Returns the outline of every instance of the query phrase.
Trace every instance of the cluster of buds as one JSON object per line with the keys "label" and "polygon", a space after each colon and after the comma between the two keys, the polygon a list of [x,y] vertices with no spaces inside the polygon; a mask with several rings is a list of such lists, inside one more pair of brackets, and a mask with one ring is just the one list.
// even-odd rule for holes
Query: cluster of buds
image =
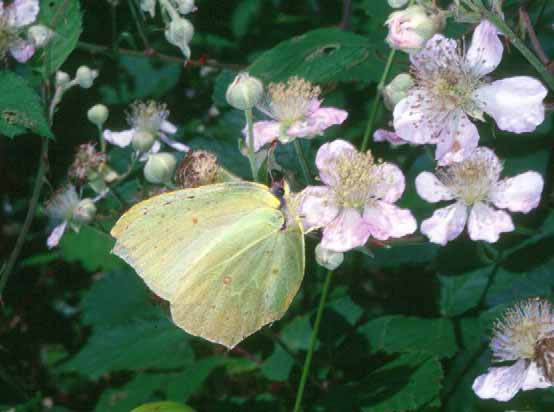
{"label": "cluster of buds", "polygon": [[71,181],[78,186],[88,183],[96,193],[104,193],[107,189],[107,184],[114,182],[118,178],[118,174],[107,165],[107,154],[97,151],[94,144],[88,143],[79,146],[73,162],[68,172],[68,176]]}
{"label": "cluster of buds", "polygon": [[157,3],[159,3],[162,12],[162,16],[166,23],[165,36],[168,42],[180,48],[182,53],[187,59],[190,58],[191,53],[189,45],[194,34],[194,28],[190,21],[183,17],[197,10],[193,0],[141,0],[140,4],[141,10],[153,17],[155,16]]}
{"label": "cluster of buds", "polygon": [[74,78],[71,78],[69,74],[60,70],[56,73],[55,84],[55,93],[51,102],[50,110],[52,114],[57,106],[61,101],[65,93],[74,86],[78,86],[85,89],[91,88],[95,80],[98,76],[98,71],[92,69],[87,66],[80,66],[77,70]]}

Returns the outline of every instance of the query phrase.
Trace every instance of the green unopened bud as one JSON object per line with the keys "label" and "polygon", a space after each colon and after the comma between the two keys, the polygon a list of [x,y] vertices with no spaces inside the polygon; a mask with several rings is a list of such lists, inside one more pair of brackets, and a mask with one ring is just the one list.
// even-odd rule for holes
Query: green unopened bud
{"label": "green unopened bud", "polygon": [[189,60],[191,53],[189,46],[191,40],[194,34],[194,28],[192,24],[186,19],[182,18],[174,18],[169,25],[165,31],[165,36],[168,42],[180,48],[185,57]]}
{"label": "green unopened bud", "polygon": [[262,82],[255,77],[251,76],[247,72],[242,72],[237,75],[234,80],[229,86],[226,92],[226,101],[233,107],[240,110],[248,110],[253,108],[259,103],[263,96],[264,90]]}
{"label": "green unopened bud", "polygon": [[176,167],[177,161],[174,155],[169,153],[162,153],[164,152],[150,155],[144,168],[144,175],[147,181],[154,184],[162,184],[170,182],[174,173]]}
{"label": "green unopened bud", "polygon": [[445,20],[444,14],[440,13],[431,15],[427,12],[425,8],[419,5],[415,5],[407,8],[407,9],[395,12],[390,15],[386,22],[389,28],[389,31],[386,40],[391,48],[398,49],[408,53],[416,52],[425,46],[425,43],[435,34],[443,28]]}
{"label": "green unopened bud", "polygon": [[87,224],[93,221],[96,214],[96,207],[93,201],[89,198],[84,198],[86,199],[81,200],[76,207],[73,212],[73,222],[80,224]]}
{"label": "green unopened bud", "polygon": [[94,81],[98,75],[98,71],[92,70],[86,66],[82,66],[77,69],[76,75],[76,80],[80,87],[84,88],[88,88],[92,87]]}
{"label": "green unopened bud", "polygon": [[27,34],[29,41],[37,48],[41,48],[46,46],[51,39],[53,35],[53,33],[51,29],[43,25],[34,25],[29,28]]}
{"label": "green unopened bud", "polygon": [[409,0],[388,0],[388,3],[391,8],[399,8],[403,7],[407,4]]}
{"label": "green unopened bud", "polygon": [[56,76],[55,85],[57,88],[66,86],[71,80],[70,76],[65,72],[61,71],[56,71]]}
{"label": "green unopened bud", "polygon": [[152,147],[155,141],[155,139],[152,133],[146,131],[142,131],[138,130],[133,134],[132,143],[133,148],[138,151],[143,153],[149,151]]}
{"label": "green unopened bud", "polygon": [[156,0],[140,0],[140,7],[143,12],[149,13],[151,17],[154,17],[155,15]]}
{"label": "green unopened bud", "polygon": [[414,79],[409,74],[405,73],[401,73],[394,78],[383,90],[383,96],[385,105],[389,110],[393,110],[397,103],[404,98],[407,97],[408,92],[414,85]]}
{"label": "green unopened bud", "polygon": [[321,247],[321,244],[318,244],[315,249],[316,260],[319,265],[324,267],[329,270],[334,270],[340,266],[343,262],[344,258],[344,254],[340,252],[331,251],[331,250]]}
{"label": "green unopened bud", "polygon": [[97,104],[88,110],[87,114],[88,120],[94,124],[100,129],[106,121],[109,115],[109,110],[105,105],[101,104]]}
{"label": "green unopened bud", "polygon": [[178,8],[179,13],[184,15],[192,12],[196,10],[196,7],[194,3],[194,0],[175,0]]}

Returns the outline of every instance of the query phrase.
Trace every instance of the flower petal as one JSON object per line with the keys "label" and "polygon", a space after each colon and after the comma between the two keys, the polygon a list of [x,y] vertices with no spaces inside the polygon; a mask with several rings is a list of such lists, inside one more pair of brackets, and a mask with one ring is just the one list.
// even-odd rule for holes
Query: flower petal
{"label": "flower petal", "polygon": [[527,391],[525,390],[542,389],[547,388],[553,386],[546,378],[542,372],[538,367],[535,361],[532,361],[527,369],[527,374],[522,384],[522,390]]}
{"label": "flower petal", "polygon": [[455,40],[446,38],[443,34],[435,34],[432,38],[427,41],[424,48],[420,52],[409,55],[412,64],[417,70],[427,74],[431,74],[442,68],[446,68],[452,64],[452,61],[458,57],[457,44]]}
{"label": "flower petal", "polygon": [[424,220],[421,225],[421,232],[428,237],[430,241],[444,246],[450,241],[458,237],[464,229],[467,218],[467,207],[462,203],[458,202],[447,207],[436,210],[433,214],[431,218]]}
{"label": "flower petal", "polygon": [[321,247],[337,252],[344,252],[357,247],[363,246],[367,241],[370,235],[370,230],[368,226],[357,211],[353,209],[343,209],[343,211],[328,225],[324,229],[321,243]]}
{"label": "flower petal", "polygon": [[474,92],[474,97],[480,105],[482,109],[494,119],[500,129],[516,133],[531,132],[544,121],[544,107],[543,100],[547,94],[547,90],[541,82],[531,77],[523,76],[519,76],[495,81],[488,85],[482,86]]}
{"label": "flower petal", "polygon": [[331,108],[319,108],[307,116],[305,120],[293,123],[287,130],[287,135],[294,137],[308,137],[322,134],[326,129],[334,125],[343,123],[348,116],[346,111],[329,107]]}
{"label": "flower petal", "polygon": [[435,143],[444,125],[444,118],[449,114],[445,113],[437,113],[435,108],[432,105],[432,98],[421,90],[416,90],[407,97],[401,100],[395,107],[393,111],[393,123],[395,131],[399,138],[410,143],[419,144]]}
{"label": "flower petal", "polygon": [[499,208],[503,209],[507,209],[514,212],[520,212],[527,213],[531,210],[537,207],[540,201],[544,183],[542,176],[538,173],[533,171],[529,171],[510,178],[504,179],[498,183],[489,195],[490,200]]}
{"label": "flower petal", "polygon": [[5,8],[4,11],[10,25],[12,26],[19,27],[29,25],[35,21],[40,9],[39,4],[39,0],[15,0]]}
{"label": "flower petal", "polygon": [[161,131],[168,134],[175,134],[177,131],[177,127],[173,124],[170,122],[166,120],[165,120],[161,123],[160,127],[160,131]]}
{"label": "flower petal", "polygon": [[493,71],[499,64],[501,60],[503,52],[503,46],[498,36],[499,32],[497,28],[490,21],[484,20],[475,28],[470,46],[466,55],[466,62],[474,74],[481,77]]}
{"label": "flower petal", "polygon": [[21,40],[16,42],[17,43],[10,48],[10,53],[18,62],[23,63],[27,62],[35,53],[35,48],[32,43]]}
{"label": "flower petal", "polygon": [[302,218],[303,227],[307,231],[317,228],[326,226],[336,218],[339,212],[339,206],[336,201],[335,193],[329,188],[324,186],[307,186],[300,194],[300,202],[298,210]]}
{"label": "flower petal", "polygon": [[182,152],[187,152],[191,149],[186,145],[178,142],[171,139],[164,134],[160,133],[159,137],[163,142],[171,147],[176,150]]}
{"label": "flower petal", "polygon": [[372,187],[373,195],[377,198],[390,203],[396,202],[402,195],[405,189],[405,178],[403,173],[399,167],[391,163],[385,162],[377,166],[381,175],[383,179]]}
{"label": "flower petal", "polygon": [[106,128],[103,133],[104,139],[108,142],[114,145],[121,147],[126,147],[130,145],[134,134],[135,133],[134,129],[131,129],[119,132],[114,132]]}
{"label": "flower petal", "polygon": [[451,200],[454,198],[454,194],[433,174],[429,172],[421,172],[416,178],[415,182],[418,195],[422,198],[431,203],[435,203],[441,201]]}
{"label": "flower petal", "polygon": [[51,249],[57,246],[67,227],[68,222],[64,220],[64,222],[54,228],[48,237],[47,242],[47,246],[50,250]]}
{"label": "flower petal", "polygon": [[[277,139],[280,135],[281,130],[281,126],[279,122],[271,121],[262,121],[254,123],[253,128],[254,151],[259,151],[261,147]],[[248,131],[246,126],[243,130],[243,134],[245,138],[246,145],[248,146]]]}
{"label": "flower petal", "polygon": [[487,373],[477,377],[473,383],[472,388],[476,395],[483,399],[494,399],[505,402],[511,400],[517,393],[521,389],[527,374],[527,368],[526,361],[522,359],[511,366],[507,367],[494,367],[489,369]]}
{"label": "flower petal", "polygon": [[390,238],[397,238],[414,233],[417,229],[417,222],[409,210],[400,208],[392,204],[380,201],[376,201],[375,204],[365,208],[363,216],[364,221],[369,225],[371,235],[375,238],[381,240],[386,240]]}
{"label": "flower petal", "polygon": [[390,143],[393,147],[396,146],[407,144],[408,142],[398,136],[395,132],[384,129],[378,129],[374,132],[373,137],[374,141],[379,142],[386,141]]}
{"label": "flower petal", "polygon": [[441,167],[455,162],[459,162],[463,160],[474,152],[478,145],[479,135],[477,128],[469,119],[467,115],[462,110],[458,110],[451,113],[445,121],[444,126],[440,133],[439,140],[437,144],[435,157]]}
{"label": "flower petal", "polygon": [[507,212],[500,210],[496,210],[481,202],[474,204],[471,210],[468,222],[468,231],[469,235],[472,240],[482,240],[493,243],[499,240],[500,233],[513,231],[515,229],[511,217]]}
{"label": "flower petal", "polygon": [[341,139],[337,139],[323,145],[318,150],[315,162],[318,169],[321,181],[328,185],[332,185],[337,183],[337,175],[334,173],[337,159],[343,156],[351,156],[358,152],[356,149],[351,143]]}

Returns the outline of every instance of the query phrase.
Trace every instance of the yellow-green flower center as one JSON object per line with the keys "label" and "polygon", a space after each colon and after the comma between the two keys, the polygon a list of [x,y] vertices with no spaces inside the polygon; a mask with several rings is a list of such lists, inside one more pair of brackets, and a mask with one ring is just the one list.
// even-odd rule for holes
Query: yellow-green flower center
{"label": "yellow-green flower center", "polygon": [[260,109],[268,114],[268,115],[284,124],[287,128],[294,122],[304,119],[306,115],[309,111],[313,100],[318,98],[321,92],[320,86],[315,86],[310,82],[296,76],[288,79],[288,82],[273,83],[269,84],[267,92],[266,101],[260,105]]}

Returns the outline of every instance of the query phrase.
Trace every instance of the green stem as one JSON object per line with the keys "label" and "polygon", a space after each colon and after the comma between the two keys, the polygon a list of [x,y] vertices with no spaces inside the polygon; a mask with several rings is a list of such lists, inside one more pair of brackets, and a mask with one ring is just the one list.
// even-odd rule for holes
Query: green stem
{"label": "green stem", "polygon": [[495,25],[510,41],[528,61],[542,77],[552,91],[554,91],[554,76],[551,75],[546,68],[535,55],[501,18],[484,7],[483,6],[480,10],[485,18]]}
{"label": "green stem", "polygon": [[306,184],[309,185],[311,182],[311,175],[309,169],[309,167],[306,160],[300,143],[297,138],[293,140],[293,145],[299,161],[304,179]]}
{"label": "green stem", "polygon": [[248,135],[248,156],[250,164],[252,176],[253,180],[257,182],[258,180],[258,173],[255,161],[254,148],[253,118],[252,109],[248,109],[244,111],[247,125]]}
{"label": "green stem", "polygon": [[34,185],[26,216],[13,250],[9,257],[7,262],[3,269],[0,279],[0,297],[16,263],[25,241],[25,239],[30,228],[37,209],[40,194],[45,177],[47,167],[48,145],[48,138],[44,137],[41,137],[41,148],[37,173],[35,178]]}
{"label": "green stem", "polygon": [[138,31],[139,35],[141,38],[145,49],[149,50],[151,49],[150,44],[142,26],[142,22],[135,8],[135,5],[133,0],[128,0],[129,7],[131,11],[132,16]]}
{"label": "green stem", "polygon": [[98,130],[100,146],[101,152],[104,153],[106,152],[106,144],[101,126],[98,126]]}
{"label": "green stem", "polygon": [[391,49],[386,64],[385,68],[380,81],[377,86],[376,95],[373,101],[369,114],[368,120],[364,134],[361,149],[362,153],[367,150],[369,142],[369,138],[373,130],[374,124],[379,106],[381,101],[381,93],[386,81],[392,65],[396,51],[395,49]]}
{"label": "green stem", "polygon": [[321,296],[311,337],[308,351],[306,356],[296,397],[293,412],[299,412],[301,407],[302,399],[311,364],[313,353],[317,339],[317,336],[321,321],[325,305],[331,282],[333,271],[329,270],[326,276]]}

